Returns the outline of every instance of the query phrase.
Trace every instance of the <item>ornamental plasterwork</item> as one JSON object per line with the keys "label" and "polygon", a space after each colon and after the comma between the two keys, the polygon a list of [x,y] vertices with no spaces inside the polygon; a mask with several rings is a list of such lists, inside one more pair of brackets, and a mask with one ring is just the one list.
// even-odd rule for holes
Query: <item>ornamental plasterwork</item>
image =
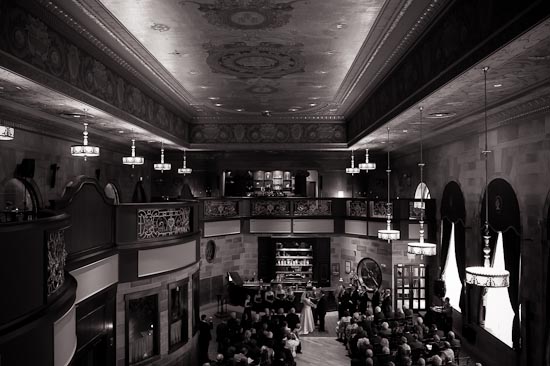
{"label": "ornamental plasterwork", "polygon": [[256,200],[251,202],[251,210],[252,216],[290,216],[290,201],[286,200]]}
{"label": "ornamental plasterwork", "polygon": [[214,72],[222,73],[244,78],[278,78],[290,74],[304,72],[305,63],[301,54],[303,45],[298,43],[290,45],[285,45],[269,42],[261,42],[256,45],[250,45],[243,42],[236,42],[217,46],[207,42],[203,47],[208,51],[207,63]]}
{"label": "ornamental plasterwork", "polygon": [[277,124],[266,123],[260,124],[256,123],[252,124],[209,124],[197,124],[192,126],[190,135],[192,143],[304,143],[342,143],[346,141],[345,125],[338,123],[325,123]]}
{"label": "ornamental plasterwork", "polygon": [[137,238],[139,240],[163,237],[175,236],[190,232],[190,207],[183,207],[179,208],[145,209],[138,210],[138,227]]}
{"label": "ornamental plasterwork", "polygon": [[204,200],[204,214],[205,218],[233,217],[238,215],[238,201]]}
{"label": "ornamental plasterwork", "polygon": [[81,90],[145,121],[165,130],[175,136],[182,138],[186,138],[186,123],[177,115],[145,94],[139,89],[124,79],[117,73],[35,17],[17,7],[13,6],[0,13],[0,22],[4,25],[5,32],[0,32],[0,49],[33,66]]}
{"label": "ornamental plasterwork", "polygon": [[278,28],[288,23],[291,17],[292,6],[297,0],[287,2],[268,0],[243,0],[239,1],[231,0],[217,0],[212,3],[204,3],[196,1],[181,1],[180,4],[192,3],[199,5],[198,10],[203,13],[203,17],[211,24],[217,26],[231,29],[248,30],[271,29]]}
{"label": "ornamental plasterwork", "polygon": [[294,202],[294,216],[328,216],[332,214],[331,207],[331,200],[298,200]]}
{"label": "ornamental plasterwork", "polygon": [[367,217],[368,210],[367,203],[366,201],[348,201],[348,216],[351,217]]}
{"label": "ornamental plasterwork", "polygon": [[47,295],[49,296],[53,294],[63,285],[65,278],[64,273],[67,254],[65,247],[64,229],[53,232],[47,233],[47,243],[46,241],[47,251]]}

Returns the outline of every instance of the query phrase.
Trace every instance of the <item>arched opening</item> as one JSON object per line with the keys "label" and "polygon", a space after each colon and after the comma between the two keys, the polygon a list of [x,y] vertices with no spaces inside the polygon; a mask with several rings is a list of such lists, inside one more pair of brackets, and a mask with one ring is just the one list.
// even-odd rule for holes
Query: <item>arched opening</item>
{"label": "arched opening", "polygon": [[[503,269],[504,268],[510,272],[510,283],[508,288],[496,289],[487,289],[487,295],[485,300],[484,325],[485,329],[511,347],[519,347],[520,328],[519,321],[519,284],[521,244],[519,203],[511,185],[503,179],[495,179],[489,183],[488,207],[491,255],[491,261],[493,266]],[[484,195],[480,217],[482,225],[485,221],[485,195]],[[485,233],[481,229],[481,236]]]}
{"label": "arched opening", "polygon": [[465,224],[466,214],[464,196],[458,183],[451,181],[446,185],[442,196],[440,213],[441,215],[441,231],[442,244],[440,261],[441,265],[441,278],[445,281],[446,291],[446,297],[449,297],[451,306],[457,311],[462,312],[465,310],[463,286],[465,275]]}
{"label": "arched opening", "polygon": [[24,180],[19,178],[6,179],[0,188],[0,210],[2,211],[2,215],[0,215],[0,222],[28,221],[36,218],[39,207],[38,193],[35,191],[33,186]]}
{"label": "arched opening", "polygon": [[419,199],[423,198],[424,199],[431,199],[431,195],[429,189],[425,183],[426,182],[422,182],[420,183],[419,183],[416,189],[414,197],[415,199]]}
{"label": "arched opening", "polygon": [[104,189],[105,194],[108,198],[112,199],[114,204],[118,204],[121,202],[117,187],[114,183],[107,183]]}

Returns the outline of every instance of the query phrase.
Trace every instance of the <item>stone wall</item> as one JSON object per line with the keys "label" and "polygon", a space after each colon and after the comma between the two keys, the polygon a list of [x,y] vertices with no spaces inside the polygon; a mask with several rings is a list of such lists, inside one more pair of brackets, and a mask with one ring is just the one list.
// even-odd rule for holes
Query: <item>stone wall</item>
{"label": "stone wall", "polygon": [[[116,309],[116,361],[117,366],[124,366],[127,364],[126,359],[126,340],[125,336],[126,328],[126,323],[125,314],[126,304],[125,295],[153,290],[159,296],[160,352],[160,358],[153,358],[154,360],[148,364],[154,366],[165,366],[179,364],[192,364],[191,360],[196,360],[195,354],[197,339],[193,336],[192,323],[193,306],[192,285],[191,276],[199,269],[199,265],[197,264],[185,269],[128,283],[119,283],[117,288]],[[168,285],[187,278],[189,279],[188,288],[188,329],[189,341],[181,347],[170,353],[169,352],[169,346],[168,329],[169,325],[168,316]],[[143,363],[147,364],[144,360]]]}
{"label": "stone wall", "polygon": [[[548,257],[548,239],[542,228],[547,226],[548,197],[550,186],[550,113],[546,112],[509,120],[496,126],[490,126],[488,141],[489,149],[493,151],[489,156],[489,181],[498,178],[504,179],[513,187],[519,203],[522,231],[521,254],[522,262],[520,292],[520,302],[522,306],[522,327],[523,349],[518,356],[521,364],[542,365],[544,361],[545,332],[548,319],[545,313],[545,282]],[[485,179],[484,164],[479,153],[484,149],[484,135],[480,133],[461,138],[442,146],[432,147],[425,152],[426,169],[425,179],[433,198],[440,202],[445,185],[453,179],[460,185],[465,199],[466,211],[466,265],[479,264],[482,259],[482,245],[480,241],[480,211]],[[397,176],[404,172],[412,173],[412,181],[418,183],[418,172],[413,168],[419,157],[415,154],[395,158],[393,166]],[[501,356],[509,353],[506,345],[501,343],[487,349],[484,365],[501,365],[514,364],[514,360],[505,359]],[[481,344],[487,343],[491,335],[481,328],[477,335],[477,348]],[[411,184],[410,188],[400,186],[401,192],[409,188],[413,195],[416,184]],[[401,183],[395,180],[395,187]]]}
{"label": "stone wall", "polygon": [[[49,200],[61,199],[65,185],[76,176],[83,175],[96,178],[96,170],[100,170],[100,185],[104,186],[109,182],[115,182],[121,191],[119,193],[123,202],[130,202],[136,182],[142,177],[146,192],[150,191],[150,172],[152,168],[151,164],[147,163],[141,167],[137,166],[133,169],[122,164],[122,154],[101,148],[101,156],[97,158],[89,158],[86,162],[82,158],[72,157],[70,153],[70,146],[75,144],[65,140],[29,132],[16,128],[14,140],[1,142],[0,155],[0,184],[13,177],[17,166],[24,158],[35,160],[35,168],[34,179],[39,189],[46,206]],[[50,187],[50,167],[53,163],[58,165],[54,188]],[[94,141],[93,131],[90,136],[91,142]]]}

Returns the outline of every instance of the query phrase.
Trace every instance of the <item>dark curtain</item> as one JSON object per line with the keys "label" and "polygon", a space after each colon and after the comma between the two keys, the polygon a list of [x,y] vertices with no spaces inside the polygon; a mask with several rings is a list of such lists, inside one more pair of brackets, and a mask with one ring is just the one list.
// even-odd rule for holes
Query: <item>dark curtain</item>
{"label": "dark curtain", "polygon": [[452,229],[452,222],[448,218],[444,217],[442,220],[442,233],[441,238],[442,236],[441,251],[440,256],[441,260],[440,277],[444,271],[447,264],[446,261],[450,244],[451,233]]}
{"label": "dark curtain", "polygon": [[[520,258],[521,253],[520,216],[519,205],[514,191],[511,185],[504,180],[499,178],[490,182],[489,187],[489,219],[491,235],[490,245],[493,263],[495,245],[496,243],[498,232],[502,232],[503,238],[503,246],[505,266],[510,273],[510,282],[508,290],[511,305],[515,313],[512,332],[512,337],[514,348],[518,349],[520,345],[519,300]],[[482,223],[485,219],[485,197],[483,197],[482,212],[481,211]]]}
{"label": "dark curtain", "polygon": [[143,186],[143,182],[140,180],[136,183],[135,188],[132,197],[132,202],[135,203],[144,203],[148,202],[147,199],[144,187]]}

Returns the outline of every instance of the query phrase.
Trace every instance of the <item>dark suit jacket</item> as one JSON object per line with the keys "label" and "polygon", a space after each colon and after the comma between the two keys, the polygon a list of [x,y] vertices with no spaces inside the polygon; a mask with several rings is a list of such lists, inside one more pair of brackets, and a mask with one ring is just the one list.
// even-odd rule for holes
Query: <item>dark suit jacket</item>
{"label": "dark suit jacket", "polygon": [[212,339],[211,332],[212,327],[213,327],[212,323],[205,321],[201,320],[199,324],[199,340],[204,342],[209,341]]}
{"label": "dark suit jacket", "polygon": [[324,294],[318,299],[317,306],[317,313],[320,314],[326,314],[327,310],[326,303],[326,297]]}
{"label": "dark suit jacket", "polygon": [[300,321],[298,314],[294,313],[288,313],[286,317],[286,320],[290,329],[293,330]]}

